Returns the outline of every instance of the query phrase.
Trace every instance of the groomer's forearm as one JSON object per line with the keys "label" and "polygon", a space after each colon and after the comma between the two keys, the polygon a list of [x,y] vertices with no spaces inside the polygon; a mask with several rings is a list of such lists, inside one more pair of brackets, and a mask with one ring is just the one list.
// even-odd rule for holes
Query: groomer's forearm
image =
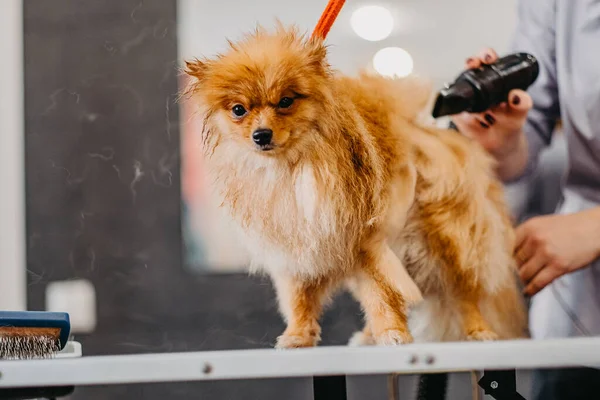
{"label": "groomer's forearm", "polygon": [[600,259],[600,206],[597,206],[584,212],[589,213],[589,217],[594,221],[595,221],[595,237],[599,239],[595,241],[597,245],[596,248],[596,259]]}
{"label": "groomer's forearm", "polygon": [[503,156],[496,156],[496,160],[498,161],[497,169],[497,173],[500,179],[504,182],[509,182],[522,176],[526,170],[529,156],[527,141],[525,135],[521,135],[518,143],[513,151]]}

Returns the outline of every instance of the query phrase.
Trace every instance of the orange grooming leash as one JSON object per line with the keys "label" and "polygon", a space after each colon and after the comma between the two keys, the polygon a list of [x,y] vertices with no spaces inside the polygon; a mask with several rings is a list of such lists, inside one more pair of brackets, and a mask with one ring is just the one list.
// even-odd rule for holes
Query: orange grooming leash
{"label": "orange grooming leash", "polygon": [[326,8],[322,14],[312,34],[312,38],[318,37],[324,40],[337,17],[343,6],[346,0],[330,0]]}

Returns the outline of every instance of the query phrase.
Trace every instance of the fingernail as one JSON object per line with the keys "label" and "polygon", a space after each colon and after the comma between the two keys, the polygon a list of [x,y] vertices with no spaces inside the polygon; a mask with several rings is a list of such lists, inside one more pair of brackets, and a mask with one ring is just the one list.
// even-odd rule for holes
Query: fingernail
{"label": "fingernail", "polygon": [[485,114],[484,117],[489,124],[492,125],[495,123],[495,118],[489,114]]}
{"label": "fingernail", "polygon": [[485,123],[481,121],[479,121],[480,125],[484,128],[490,128],[488,127],[490,126]]}
{"label": "fingernail", "polygon": [[517,95],[516,94],[513,98],[512,104],[516,105],[520,104],[520,100],[521,101],[519,96]]}

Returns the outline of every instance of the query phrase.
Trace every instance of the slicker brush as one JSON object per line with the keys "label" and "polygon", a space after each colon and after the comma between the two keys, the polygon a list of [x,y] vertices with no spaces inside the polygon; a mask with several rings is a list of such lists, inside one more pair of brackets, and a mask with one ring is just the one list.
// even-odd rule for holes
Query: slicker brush
{"label": "slicker brush", "polygon": [[65,313],[49,312],[30,312],[0,311],[0,360],[31,359],[37,359],[50,358],[65,347],[70,333],[70,322],[69,315]]}

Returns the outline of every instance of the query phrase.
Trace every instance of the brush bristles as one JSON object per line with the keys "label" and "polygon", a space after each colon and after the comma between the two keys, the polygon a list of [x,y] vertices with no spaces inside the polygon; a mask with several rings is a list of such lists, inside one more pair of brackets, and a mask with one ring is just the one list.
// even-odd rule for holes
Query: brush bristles
{"label": "brush bristles", "polygon": [[51,358],[56,352],[60,351],[60,340],[59,342],[60,329],[56,328],[5,327],[0,327],[0,360],[36,359]]}
{"label": "brush bristles", "polygon": [[57,338],[50,336],[0,336],[0,360],[7,360],[38,359],[50,358],[61,349]]}

